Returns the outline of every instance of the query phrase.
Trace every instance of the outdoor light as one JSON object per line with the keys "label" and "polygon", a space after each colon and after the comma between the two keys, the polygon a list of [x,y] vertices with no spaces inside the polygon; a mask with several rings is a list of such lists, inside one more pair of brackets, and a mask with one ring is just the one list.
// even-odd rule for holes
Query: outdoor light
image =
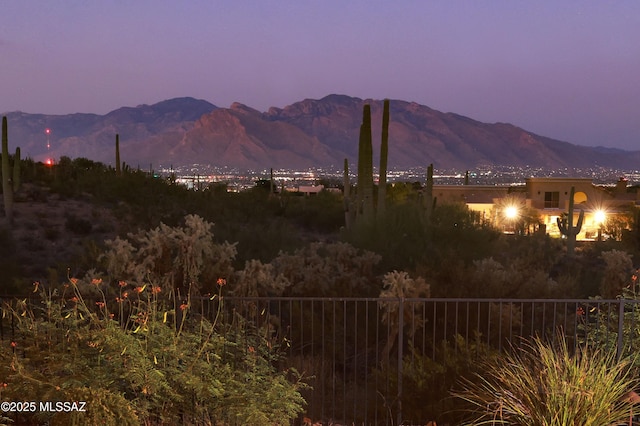
{"label": "outdoor light", "polygon": [[513,219],[517,218],[519,214],[519,210],[518,207],[514,206],[509,206],[505,208],[504,213],[505,217],[509,219]]}
{"label": "outdoor light", "polygon": [[599,210],[601,209],[594,211],[594,219],[596,223],[601,224],[605,222],[606,218],[606,214],[604,210]]}

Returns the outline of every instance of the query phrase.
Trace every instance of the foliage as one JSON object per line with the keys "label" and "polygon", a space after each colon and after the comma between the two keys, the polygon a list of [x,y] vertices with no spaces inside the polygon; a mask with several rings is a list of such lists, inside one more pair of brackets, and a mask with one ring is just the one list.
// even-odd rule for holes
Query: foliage
{"label": "foliage", "polygon": [[[456,334],[451,341],[444,340],[434,349],[435,357],[428,351],[410,344],[402,360],[402,405],[403,417],[407,424],[426,424],[431,420],[448,421],[452,424],[458,424],[460,414],[454,412],[454,401],[448,392],[463,377],[471,379],[474,374],[485,374],[484,365],[475,361],[479,359],[492,360],[497,358],[497,353],[482,342],[479,335],[468,341],[462,336]],[[374,370],[374,378],[380,383],[388,382],[388,395],[397,394],[398,382],[398,371],[394,363],[389,363],[387,367]],[[393,409],[397,407],[397,401],[386,401],[386,405]]]}
{"label": "foliage", "polygon": [[[640,349],[640,330],[637,325],[640,320],[640,295],[638,291],[638,275],[640,271],[636,270],[631,274],[627,275],[626,284],[617,296],[620,302],[611,304],[600,300],[600,298],[594,298],[594,305],[590,308],[590,312],[582,312],[582,320],[579,328],[584,334],[585,343],[606,348],[611,351],[620,351],[620,355],[627,355],[637,353]],[[627,270],[626,256],[622,253],[610,253],[610,262],[615,258],[614,264],[606,274],[616,281],[623,279],[623,271]],[[611,287],[612,289],[618,287],[617,283]],[[621,342],[622,347],[618,348]]]}
{"label": "foliage", "polygon": [[2,116],[2,157],[1,159],[2,187],[5,217],[10,228],[13,223],[13,185],[11,181],[13,175],[11,170],[8,146],[8,131],[7,116]]}
{"label": "foliage", "polygon": [[380,259],[380,256],[368,251],[360,250],[347,243],[322,243],[316,242],[296,251],[292,254],[282,253],[271,262],[276,275],[281,275],[290,283],[284,295],[290,296],[359,297],[373,297],[378,295],[380,287],[379,281],[375,275],[374,267]]}
{"label": "foliage", "polygon": [[624,423],[629,421],[632,408],[631,403],[625,397],[639,381],[632,375],[630,358],[617,362],[615,352],[591,347],[578,347],[573,354],[563,336],[559,335],[556,342],[549,343],[537,338],[520,348],[514,348],[512,353],[505,355],[507,359],[499,359],[488,363],[484,373],[477,376],[475,381],[468,379],[462,381],[463,390],[455,392],[455,396],[470,404],[471,424],[496,424],[549,426],[556,425],[588,425],[597,426]]}
{"label": "foliage", "polygon": [[[95,424],[118,425],[159,424],[286,424],[301,411],[304,401],[299,392],[304,386],[294,370],[279,372],[272,367],[279,357],[278,343],[264,338],[265,334],[236,317],[230,322],[221,322],[222,303],[211,320],[195,312],[191,299],[179,306],[158,285],[150,284],[140,287],[123,282],[118,283],[120,296],[115,300],[116,311],[111,311],[114,302],[107,299],[110,285],[100,279],[87,277],[83,279],[72,278],[61,292],[40,290],[40,304],[20,301],[4,307],[16,323],[18,338],[0,348],[0,375],[3,379],[2,400],[23,401],[28,394],[30,400],[51,401],[86,401],[86,412],[20,414],[16,422],[45,421],[51,424]],[[90,300],[80,288],[92,287],[101,297]]]}
{"label": "foliage", "polygon": [[232,272],[231,262],[236,253],[235,245],[229,243],[215,244],[213,240],[212,224],[195,215],[186,215],[184,227],[172,227],[162,224],[155,229],[129,234],[126,239],[118,238],[106,242],[108,250],[101,256],[109,276],[114,282],[125,281],[141,286],[150,281],[158,284],[165,291],[172,291],[176,288],[183,295],[193,292],[206,292],[212,290],[218,277],[229,277]]}
{"label": "foliage", "polygon": [[274,266],[271,264],[264,264],[260,261],[255,259],[246,262],[244,270],[236,272],[233,288],[230,293],[234,296],[245,297],[272,296],[280,296],[291,283],[281,274],[276,273]]}
{"label": "foliage", "polygon": [[[425,324],[425,317],[424,304],[407,301],[402,300],[402,312],[400,312],[400,304],[398,299],[413,298],[427,298],[430,294],[430,288],[423,278],[419,277],[415,279],[411,278],[405,271],[393,271],[386,274],[383,279],[383,288],[378,297],[396,300],[382,300],[378,302],[379,307],[382,312],[382,322],[386,324],[389,331],[387,342],[383,350],[383,355],[384,359],[389,360],[391,350],[400,331],[404,333],[404,328],[411,329],[414,335],[422,331]],[[407,324],[400,330],[400,317],[405,318],[410,318],[413,320],[411,324]]]}
{"label": "foliage", "polygon": [[16,244],[10,231],[4,228],[0,228],[0,268],[2,271],[0,278],[0,296],[11,295],[24,295],[20,289],[19,280],[22,276],[23,270],[16,251]]}
{"label": "foliage", "polygon": [[604,298],[614,298],[622,294],[623,287],[628,284],[628,280],[633,271],[633,264],[631,256],[627,253],[619,250],[611,250],[600,253],[605,263],[604,274],[600,289],[600,295]]}

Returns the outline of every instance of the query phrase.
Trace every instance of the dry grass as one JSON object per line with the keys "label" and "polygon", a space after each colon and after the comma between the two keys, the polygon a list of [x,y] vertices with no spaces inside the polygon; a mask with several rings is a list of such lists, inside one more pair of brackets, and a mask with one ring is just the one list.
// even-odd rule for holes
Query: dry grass
{"label": "dry grass", "polygon": [[627,394],[637,385],[638,380],[631,373],[631,360],[616,361],[615,354],[595,348],[578,348],[574,355],[560,335],[553,345],[538,339],[521,349],[514,349],[514,353],[487,368],[487,376],[478,376],[476,381],[464,381],[464,390],[457,393],[457,397],[471,404],[474,420],[469,424],[482,425],[507,425],[555,426],[570,425],[599,426],[614,424],[628,424],[633,406]]}

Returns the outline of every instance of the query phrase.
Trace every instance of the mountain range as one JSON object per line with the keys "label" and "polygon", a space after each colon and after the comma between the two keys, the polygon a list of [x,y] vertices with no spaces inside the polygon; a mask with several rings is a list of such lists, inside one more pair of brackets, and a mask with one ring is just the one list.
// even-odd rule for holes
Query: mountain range
{"label": "mountain range", "polygon": [[[363,104],[370,103],[372,114],[374,165],[378,162],[383,100],[361,99],[343,95],[330,95],[320,99],[306,99],[281,108],[272,107],[264,113],[237,102],[225,109],[208,102],[192,98],[176,98],[149,105],[119,108],[105,115],[87,114],[50,115],[15,112],[5,113],[8,119],[10,152],[20,145],[23,157],[29,157],[37,161],[65,156],[73,158],[83,157],[112,165],[115,159],[115,135],[120,134],[121,160],[134,167],[204,164],[249,169],[280,168],[297,169],[335,165],[341,167],[345,158],[355,167]],[[390,100],[389,150],[388,161],[390,168],[425,167],[432,162],[437,169],[468,169],[492,165],[524,167],[575,168],[599,167],[634,170],[640,163],[640,151],[627,151],[609,148],[580,146],[538,135],[507,123],[484,123],[453,113],[444,113],[413,102]]]}

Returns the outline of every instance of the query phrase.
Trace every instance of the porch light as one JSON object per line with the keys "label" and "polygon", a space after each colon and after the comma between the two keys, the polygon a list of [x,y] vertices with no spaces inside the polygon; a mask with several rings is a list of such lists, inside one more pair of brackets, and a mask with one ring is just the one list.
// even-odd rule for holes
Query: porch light
{"label": "porch light", "polygon": [[507,206],[504,210],[504,214],[506,218],[511,220],[516,219],[519,215],[519,210],[517,206]]}

